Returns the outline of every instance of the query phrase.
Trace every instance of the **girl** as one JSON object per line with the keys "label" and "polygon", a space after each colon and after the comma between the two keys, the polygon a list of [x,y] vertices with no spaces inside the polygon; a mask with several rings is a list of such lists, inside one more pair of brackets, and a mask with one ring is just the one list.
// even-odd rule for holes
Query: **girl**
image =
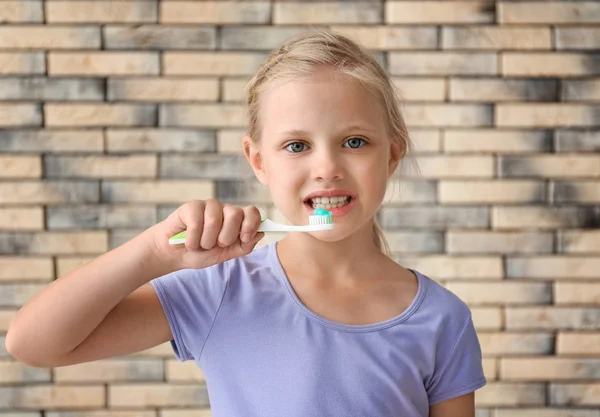
{"label": "girl", "polygon": [[[420,272],[401,267],[386,255],[385,242],[374,217],[385,196],[387,182],[411,146],[391,82],[382,68],[351,40],[330,32],[306,33],[284,44],[255,75],[248,87],[249,129],[243,140],[244,154],[259,181],[269,188],[275,205],[292,224],[305,224],[315,208],[325,208],[333,212],[334,230],[289,234],[281,240],[252,250],[264,234],[257,232],[261,218],[256,207],[240,208],[213,200],[189,202],[130,241],[57,280],[17,312],[6,337],[7,349],[15,358],[31,366],[56,367],[128,354],[170,341],[179,361],[194,360],[206,377],[213,417],[248,416],[290,416],[465,417],[474,415],[474,391],[484,385],[480,348],[468,307],[453,294]],[[185,246],[168,245],[169,236],[188,229]]]}

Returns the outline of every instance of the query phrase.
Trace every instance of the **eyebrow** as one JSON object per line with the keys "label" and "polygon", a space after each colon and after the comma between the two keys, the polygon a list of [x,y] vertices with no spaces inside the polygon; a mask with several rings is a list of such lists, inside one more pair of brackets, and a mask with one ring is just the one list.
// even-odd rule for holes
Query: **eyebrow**
{"label": "eyebrow", "polygon": [[[346,134],[353,131],[361,131],[373,133],[377,132],[373,127],[364,125],[352,125],[340,131],[341,133]],[[285,136],[309,136],[309,132],[301,129],[291,129],[281,132],[280,131],[280,135]]]}

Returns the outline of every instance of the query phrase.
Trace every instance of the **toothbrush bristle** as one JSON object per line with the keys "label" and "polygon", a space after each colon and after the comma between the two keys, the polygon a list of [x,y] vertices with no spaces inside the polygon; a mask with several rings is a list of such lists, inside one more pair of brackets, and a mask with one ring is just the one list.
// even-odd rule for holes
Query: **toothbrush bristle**
{"label": "toothbrush bristle", "polygon": [[312,225],[317,225],[332,224],[332,218],[331,214],[327,214],[329,215],[315,215],[309,216],[309,224]]}

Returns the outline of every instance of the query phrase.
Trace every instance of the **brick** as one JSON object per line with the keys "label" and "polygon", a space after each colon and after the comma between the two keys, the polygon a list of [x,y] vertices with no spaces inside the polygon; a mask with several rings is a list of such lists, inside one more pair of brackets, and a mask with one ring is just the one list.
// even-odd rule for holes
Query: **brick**
{"label": "brick", "polygon": [[202,75],[225,76],[240,76],[244,75],[249,76],[253,75],[266,60],[266,55],[262,53],[236,52],[165,52],[163,55],[163,73],[166,75]]}
{"label": "brick", "polygon": [[9,25],[0,27],[0,48],[5,49],[95,49],[100,48],[101,40],[100,29],[96,27],[80,26],[65,27],[55,26],[29,25]]}
{"label": "brick", "polygon": [[580,332],[560,332],[557,334],[556,345],[556,353],[559,355],[596,355],[600,354],[600,333]]}
{"label": "brick", "polygon": [[0,207],[0,230],[39,230],[44,228],[44,222],[43,209],[40,207],[28,207],[6,208]]}
{"label": "brick", "polygon": [[160,166],[159,177],[164,178],[181,178],[226,179],[251,178],[253,173],[248,163],[237,155],[233,156],[227,155],[208,154],[204,155],[160,155]]}
{"label": "brick", "polygon": [[215,182],[216,186],[216,198],[223,203],[232,203],[240,205],[253,204],[271,204],[272,200],[268,188],[259,183],[258,181],[252,178],[246,181],[219,180]]}
{"label": "brick", "polygon": [[161,411],[161,417],[212,417],[211,409],[196,409],[182,410],[173,409]]}
{"label": "brick", "polygon": [[7,384],[15,384],[43,382],[51,382],[50,370],[48,369],[32,368],[18,362],[2,360],[0,363],[0,383]]}
{"label": "brick", "polygon": [[446,153],[500,153],[504,154],[517,153],[527,153],[546,152],[552,150],[552,137],[550,132],[527,130],[514,130],[504,129],[500,130],[486,129],[449,129],[444,132],[443,139],[443,148]]}
{"label": "brick", "polygon": [[264,1],[256,1],[241,3],[226,1],[204,1],[200,2],[178,1],[165,1],[160,3],[160,19],[161,23],[193,23],[216,24],[234,24],[238,23],[249,24],[266,24],[270,22],[271,6],[270,2]]}
{"label": "brick", "polygon": [[465,256],[429,255],[431,256],[409,257],[402,256],[398,258],[401,262],[401,264],[421,272],[436,280],[443,279],[501,279],[503,276],[502,259],[498,256]]}
{"label": "brick", "polygon": [[[86,417],[157,417],[157,412],[152,410],[142,411],[144,410],[123,411],[102,409],[100,410],[85,410],[84,413]],[[80,411],[48,411],[44,413],[46,417],[83,417]],[[164,417],[164,412],[161,412],[161,417]],[[33,416],[28,417],[38,417],[37,414]],[[210,415],[206,416],[210,417]]]}
{"label": "brick", "polygon": [[42,115],[40,106],[36,104],[10,104],[0,104],[0,128],[5,127],[30,126],[41,126],[42,122]]}
{"label": "brick", "polygon": [[[497,379],[498,372],[497,369],[497,360],[494,358],[484,358],[482,359],[482,363],[483,371],[484,375],[488,381]],[[476,417],[478,417],[477,414]]]}
{"label": "brick", "polygon": [[564,101],[600,101],[600,80],[595,79],[593,80],[564,80],[562,83],[561,99]]}
{"label": "brick", "polygon": [[578,283],[576,282],[572,283],[556,282],[554,290],[556,304],[585,305],[585,304],[594,305],[600,305],[600,283]]}
{"label": "brick", "polygon": [[105,387],[100,385],[88,385],[79,387],[64,385],[60,386],[44,385],[36,385],[32,386],[8,387],[0,387],[0,408],[34,409],[33,410],[41,408],[48,409],[52,408],[54,409],[59,408],[67,410],[81,409],[83,407],[103,407],[106,401],[105,394]]}
{"label": "brick", "polygon": [[[49,232],[27,233],[0,233],[0,246],[4,253],[53,255],[58,254],[95,254],[107,251],[108,231],[84,231],[82,232]],[[8,238],[8,240],[3,246],[2,242],[3,238]]]}
{"label": "brick", "polygon": [[594,382],[592,383],[567,384],[551,383],[549,386],[549,394],[550,404],[559,405],[566,405],[570,407],[575,406],[600,406],[600,382]]}
{"label": "brick", "polygon": [[131,358],[126,360],[121,359],[107,360],[103,360],[56,368],[54,371],[54,379],[57,383],[72,382],[112,382],[135,381],[163,381],[163,365],[162,360],[150,359],[135,359]]}
{"label": "brick", "polygon": [[558,251],[561,253],[600,253],[600,230],[567,230],[565,231],[560,231],[558,235]]}
{"label": "brick", "polygon": [[447,288],[469,305],[512,305],[535,304],[550,304],[552,301],[552,288],[550,284],[544,283],[502,282],[471,283],[457,282],[452,282],[447,284]]}
{"label": "brick", "polygon": [[567,330],[594,330],[600,328],[600,308],[551,307],[545,306],[540,306],[536,307],[508,307],[506,310],[506,329],[544,329]]}
{"label": "brick", "polygon": [[166,342],[148,349],[130,354],[124,357],[147,357],[174,358],[174,354],[170,342]]}
{"label": "brick", "polygon": [[46,204],[87,203],[98,202],[98,183],[91,181],[61,181],[46,180],[42,181],[36,181],[0,182],[0,204]]}
{"label": "brick", "polygon": [[507,259],[507,277],[531,278],[554,279],[571,278],[575,279],[598,278],[600,269],[600,258],[580,256],[539,256],[525,258],[513,257]]}
{"label": "brick", "polygon": [[165,379],[169,382],[192,382],[205,383],[205,378],[203,373],[194,361],[180,362],[176,360],[167,360],[165,363]]}
{"label": "brick", "polygon": [[426,2],[418,1],[386,1],[385,20],[387,24],[437,24],[446,23],[450,24],[463,23],[493,23],[495,20],[495,8],[493,3],[488,1],[454,1],[451,3],[444,1],[430,1]]}
{"label": "brick", "polygon": [[50,52],[48,58],[48,71],[50,75],[78,75],[101,76],[136,75],[158,75],[159,71],[159,57],[157,52],[104,52],[81,52],[77,53],[59,52]]}
{"label": "brick", "polygon": [[600,28],[592,27],[568,27],[564,28],[560,27],[556,27],[555,30],[556,48],[559,50],[596,50],[600,42]]}
{"label": "brick", "polygon": [[175,385],[161,384],[144,384],[139,383],[125,385],[117,384],[113,384],[108,387],[108,407],[179,407],[202,406],[208,406],[208,395],[206,386],[195,384],[179,384]]}
{"label": "brick", "polygon": [[494,207],[492,210],[492,229],[517,229],[521,228],[536,229],[548,229],[589,227],[600,222],[600,211],[587,207]]}
{"label": "brick", "polygon": [[534,104],[496,104],[496,122],[497,126],[540,128],[581,126],[582,127],[600,125],[597,115],[600,110],[600,106],[588,106],[580,104],[565,104],[543,103],[538,103]]}
{"label": "brick", "polygon": [[600,21],[600,5],[592,1],[568,2],[553,1],[547,2],[523,1],[517,2],[500,2],[498,5],[498,22],[504,24],[523,24],[521,23],[548,24],[579,23]]}
{"label": "brick", "polygon": [[441,129],[414,128],[413,126],[410,133],[414,148],[413,151],[418,154],[423,153],[438,153],[442,152],[441,139]]}
{"label": "brick", "polygon": [[503,358],[500,362],[500,373],[503,380],[525,381],[570,380],[593,380],[600,379],[600,359],[582,358],[560,358],[531,357],[527,358]]}
{"label": "brick", "polygon": [[246,98],[245,93],[245,88],[249,81],[249,78],[226,78],[221,80],[222,101],[227,102],[245,102]]}
{"label": "brick", "polygon": [[48,229],[101,229],[105,228],[109,229],[135,227],[133,228],[147,228],[157,223],[156,212],[154,207],[142,206],[98,205],[80,205],[78,206],[70,206],[48,207],[46,210],[46,219]]}
{"label": "brick", "polygon": [[285,27],[263,26],[254,27],[252,26],[225,26],[221,28],[220,35],[219,48],[223,50],[267,50],[269,51],[278,47],[289,39],[297,35],[306,31],[306,27]]}
{"label": "brick", "polygon": [[395,175],[401,178],[409,178],[413,176],[420,178],[489,178],[494,176],[494,158],[491,156],[452,156],[441,155],[431,156],[420,156],[418,159],[419,173],[410,173],[407,165],[402,165]]}
{"label": "brick", "polygon": [[404,178],[392,179],[388,181],[388,185],[384,199],[385,204],[403,205],[410,204],[414,204],[435,203],[437,194],[437,187],[435,181],[411,181]]}
{"label": "brick", "polygon": [[182,204],[188,201],[192,195],[197,199],[205,199],[212,198],[214,194],[213,185],[212,181],[194,180],[196,181],[186,180],[163,180],[159,181],[107,181],[102,183],[102,201],[113,203],[125,202],[138,203],[175,203]]}
{"label": "brick", "polygon": [[377,26],[373,27],[367,26],[340,26],[332,28],[333,30],[358,42],[364,47],[370,50],[382,50],[386,51],[390,50],[429,49],[436,49],[438,44],[438,35],[436,27],[395,27]]}
{"label": "brick", "polygon": [[6,350],[5,343],[5,337],[4,335],[0,335],[0,358],[11,358],[12,360],[12,356],[10,356]]}
{"label": "brick", "polygon": [[484,228],[489,226],[489,210],[485,207],[453,207],[435,206],[427,205],[429,206],[411,207],[384,207],[380,213],[380,224],[386,229],[415,228],[441,229],[452,228]]}
{"label": "brick", "polygon": [[46,126],[87,126],[91,127],[100,126],[153,126],[156,122],[156,109],[155,105],[141,104],[85,104],[81,103],[75,104],[57,104],[45,104],[45,118]]}
{"label": "brick", "polygon": [[542,383],[519,383],[491,382],[476,393],[475,400],[476,407],[483,407],[504,406],[508,407],[523,406],[536,406],[545,405],[546,396],[545,393],[545,385]]}
{"label": "brick", "polygon": [[107,26],[103,28],[104,44],[107,49],[214,49],[216,46],[216,28],[212,27],[183,27],[151,25],[137,25],[135,26]]}
{"label": "brick", "polygon": [[0,259],[0,263],[2,267],[0,270],[0,281],[10,281],[14,280],[19,281],[48,281],[53,279],[53,264],[51,258],[39,257],[20,257],[2,256]]}
{"label": "brick", "polygon": [[83,265],[91,261],[96,258],[92,256],[79,256],[77,257],[70,256],[66,257],[56,257],[56,273],[57,277],[61,277],[73,271]]}
{"label": "brick", "polygon": [[596,130],[562,130],[558,129],[556,132],[556,148],[557,152],[564,152],[581,151],[585,152],[590,151],[600,151],[600,131]]}
{"label": "brick", "polygon": [[401,99],[405,101],[445,101],[446,95],[446,81],[442,78],[422,78],[400,77],[393,77],[392,82],[399,91]]}
{"label": "brick", "polygon": [[478,337],[481,347],[484,356],[523,355],[536,355],[551,354],[554,346],[554,336],[550,333],[521,333],[514,332],[510,333],[504,332],[478,332]]}
{"label": "brick", "polygon": [[521,28],[494,26],[470,26],[465,27],[446,27],[442,28],[442,45],[443,49],[498,50],[528,50],[551,49],[552,45],[551,31],[550,28],[523,27]]}
{"label": "brick", "polygon": [[0,78],[0,100],[37,100],[62,101],[79,100],[102,101],[104,97],[104,84],[102,80],[98,79],[53,79],[38,77],[21,78],[13,77],[7,77],[5,78]]}
{"label": "brick", "polygon": [[160,119],[160,126],[168,126],[166,127],[178,126],[212,128],[227,127],[243,127],[246,123],[246,111],[245,106],[234,104],[199,104],[195,105],[181,104],[161,104],[159,109]]}
{"label": "brick", "polygon": [[600,417],[600,411],[589,409],[576,409],[570,406],[568,409],[562,408],[554,408],[546,407],[544,408],[510,409],[496,409],[495,411],[494,417]]}
{"label": "brick", "polygon": [[20,74],[18,75],[35,74],[44,74],[45,70],[45,54],[42,52],[0,52],[0,75],[13,75]]}
{"label": "brick", "polygon": [[479,231],[453,231],[451,230],[446,232],[446,243],[445,248],[448,253],[465,253],[469,254],[478,253],[552,253],[554,246],[553,233],[533,232],[501,232]]}
{"label": "brick", "polygon": [[1,2],[0,3],[0,24],[26,22],[34,22],[39,23],[43,22],[44,18],[43,5],[42,0],[31,0],[27,1],[11,0],[6,0]]}
{"label": "brick", "polygon": [[499,174],[503,177],[542,177],[547,178],[590,177],[600,177],[600,156],[590,155],[545,155],[541,156],[499,156]]}
{"label": "brick", "polygon": [[215,133],[209,130],[149,129],[107,129],[106,134],[106,142],[107,152],[113,153],[124,152],[140,152],[144,151],[153,152],[216,152],[216,143]]}
{"label": "brick", "polygon": [[455,79],[451,79],[449,92],[451,101],[488,102],[511,101],[554,101],[557,97],[557,82],[553,80],[525,79],[512,79],[482,78],[476,79],[459,78]]}
{"label": "brick", "polygon": [[146,78],[110,78],[108,81],[108,100],[113,101],[149,101],[153,102],[170,101],[217,101],[219,98],[219,79],[192,78],[167,78],[150,77]]}
{"label": "brick", "polygon": [[600,183],[596,180],[587,181],[557,182],[554,184],[553,197],[553,201],[561,203],[569,202],[586,203],[596,203],[600,202]]}
{"label": "brick", "polygon": [[132,239],[144,231],[144,229],[134,229],[128,228],[130,229],[121,229],[112,231],[109,242],[109,250],[114,249]]}
{"label": "brick", "polygon": [[46,22],[51,23],[126,23],[157,22],[157,5],[155,0],[129,1],[124,2],[116,0],[91,1],[81,0],[77,1],[78,2],[53,0],[46,3]]}
{"label": "brick", "polygon": [[[16,309],[0,309],[0,332],[7,332],[9,325],[14,319],[16,315],[17,311]],[[2,337],[0,337],[0,346],[4,346],[4,341]],[[2,355],[0,352],[0,358]]]}
{"label": "brick", "polygon": [[492,126],[493,110],[489,105],[479,104],[408,104],[404,106],[403,112],[406,122],[409,127],[438,127],[448,126],[452,127],[485,126]]}
{"label": "brick", "polygon": [[[0,288],[0,307],[21,307],[37,294],[43,290],[47,285],[45,284],[3,284]],[[0,406],[2,403],[1,398],[2,398],[0,393]]]}
{"label": "brick", "polygon": [[461,204],[469,204],[478,203],[482,204],[497,203],[503,204],[518,203],[537,203],[545,201],[546,193],[546,185],[541,181],[513,180],[490,180],[462,181],[444,180],[439,183],[438,187],[439,201],[443,203]]}
{"label": "brick", "polygon": [[357,23],[364,24],[382,23],[382,5],[374,2],[353,2],[341,3],[337,2],[321,3],[295,3],[275,3],[273,13],[273,24],[353,24]]}
{"label": "brick", "polygon": [[103,140],[102,131],[98,130],[62,130],[55,129],[51,130],[10,130],[0,131],[0,152],[26,152],[39,154],[41,152],[102,152],[103,148]]}
{"label": "brick", "polygon": [[157,155],[132,155],[110,156],[60,156],[48,155],[44,157],[44,170],[46,178],[155,178],[157,174]]}
{"label": "brick", "polygon": [[389,52],[389,72],[393,75],[494,75],[498,73],[498,66],[497,55],[493,53],[471,53],[449,52]]}
{"label": "brick", "polygon": [[245,129],[220,129],[217,134],[217,148],[219,153],[235,153],[242,154],[242,139],[245,134]]}
{"label": "brick", "polygon": [[579,53],[560,53],[556,52],[548,53],[530,53],[508,52],[502,54],[502,76],[527,77],[560,77],[564,78],[600,74],[600,55]]}
{"label": "brick", "polygon": [[42,173],[41,158],[38,156],[8,156],[0,155],[0,178],[40,178]]}
{"label": "brick", "polygon": [[392,252],[403,253],[442,253],[443,251],[444,242],[442,233],[434,231],[428,232],[414,232],[406,231],[404,232],[394,232],[386,233],[386,238]]}
{"label": "brick", "polygon": [[478,332],[484,330],[500,330],[502,326],[503,321],[502,312],[500,307],[480,307],[474,306],[470,308],[472,314],[473,322],[475,327]]}

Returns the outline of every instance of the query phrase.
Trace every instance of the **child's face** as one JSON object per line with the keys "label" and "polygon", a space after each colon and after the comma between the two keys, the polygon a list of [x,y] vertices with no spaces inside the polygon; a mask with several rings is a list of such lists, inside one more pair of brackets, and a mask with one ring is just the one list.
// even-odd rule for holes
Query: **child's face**
{"label": "child's face", "polygon": [[[261,97],[260,117],[262,133],[259,143],[252,146],[247,156],[259,180],[270,188],[273,201],[285,217],[293,224],[308,224],[308,217],[314,210],[314,201],[308,199],[308,195],[321,195],[333,191],[350,198],[345,206],[335,208],[318,205],[332,212],[335,230],[314,233],[322,240],[333,241],[343,239],[369,222],[381,204],[384,197],[387,181],[397,166],[400,149],[398,145],[392,144],[386,132],[382,111],[374,96],[354,81],[339,76],[330,70],[321,70],[313,76],[296,81],[291,81],[268,89]],[[251,143],[250,138],[245,138],[245,143]],[[345,200],[336,204],[346,204]]]}

